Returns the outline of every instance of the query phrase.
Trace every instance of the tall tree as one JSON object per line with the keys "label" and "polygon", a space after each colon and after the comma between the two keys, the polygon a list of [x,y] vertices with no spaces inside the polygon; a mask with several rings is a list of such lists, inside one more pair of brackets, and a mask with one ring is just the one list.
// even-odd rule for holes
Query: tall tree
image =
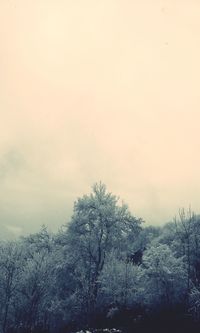
{"label": "tall tree", "polygon": [[119,199],[113,194],[108,192],[105,185],[101,183],[93,185],[93,192],[89,195],[85,195],[76,201],[74,207],[74,213],[68,229],[68,238],[74,260],[77,264],[76,267],[76,271],[79,278],[80,288],[85,294],[86,305],[88,312],[93,311],[95,306],[99,288],[99,278],[104,266],[107,256],[113,248],[116,248],[119,254],[126,250],[130,241],[133,242],[140,230],[141,219],[138,219],[132,216],[127,206],[122,203],[121,205],[118,203]]}

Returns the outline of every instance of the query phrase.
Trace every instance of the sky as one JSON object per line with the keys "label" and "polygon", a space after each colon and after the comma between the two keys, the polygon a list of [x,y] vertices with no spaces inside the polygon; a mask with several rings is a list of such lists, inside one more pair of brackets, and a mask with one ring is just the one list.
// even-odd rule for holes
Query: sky
{"label": "sky", "polygon": [[200,14],[200,0],[13,0],[0,0],[0,204],[0,225],[2,230],[16,235],[36,231],[44,224],[54,231],[69,220],[72,213],[74,201],[79,197],[90,192],[93,184],[101,180],[111,192],[125,201],[134,215],[143,218],[147,224],[158,225],[171,220],[181,207],[190,207],[199,214],[200,182]]}

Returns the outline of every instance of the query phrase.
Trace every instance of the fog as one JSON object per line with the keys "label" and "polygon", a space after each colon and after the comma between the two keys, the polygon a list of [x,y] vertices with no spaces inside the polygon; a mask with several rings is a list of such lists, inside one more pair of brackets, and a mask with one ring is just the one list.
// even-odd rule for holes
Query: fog
{"label": "fog", "polygon": [[68,221],[72,213],[73,204],[77,197],[89,192],[93,183],[100,180],[107,185],[108,189],[126,202],[134,214],[145,219],[147,223],[157,225],[172,219],[180,207],[190,207],[198,213],[200,190],[200,138],[199,134],[200,120],[199,110],[200,104],[200,19],[200,4],[198,0],[143,0],[137,1],[103,0],[99,1],[89,0],[0,0],[0,7],[0,180],[1,184],[0,201],[0,219],[1,229],[17,235],[24,232],[35,231],[44,223],[53,231]]}

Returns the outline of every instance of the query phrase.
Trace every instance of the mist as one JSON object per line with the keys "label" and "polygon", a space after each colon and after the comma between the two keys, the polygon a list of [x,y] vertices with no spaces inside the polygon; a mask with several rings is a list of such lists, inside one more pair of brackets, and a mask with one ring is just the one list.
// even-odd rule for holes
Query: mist
{"label": "mist", "polygon": [[105,183],[110,191],[118,195],[125,201],[136,216],[142,216],[148,224],[158,225],[171,220],[180,207],[191,206],[193,210],[198,212],[200,189],[200,158],[199,153],[200,141],[199,130],[200,118],[199,114],[200,98],[199,90],[200,82],[200,23],[199,19],[200,3],[195,0],[156,0],[124,1],[104,0],[100,1],[24,0],[0,0],[0,134],[0,180],[1,184],[0,203],[0,220],[2,232],[18,235],[37,230],[44,223],[54,231],[70,219],[75,199],[90,191],[91,185],[100,180]]}

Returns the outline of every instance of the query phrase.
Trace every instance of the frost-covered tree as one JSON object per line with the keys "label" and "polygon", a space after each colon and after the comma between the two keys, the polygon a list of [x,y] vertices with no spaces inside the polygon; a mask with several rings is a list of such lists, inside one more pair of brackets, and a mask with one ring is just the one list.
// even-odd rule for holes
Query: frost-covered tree
{"label": "frost-covered tree", "polygon": [[6,332],[8,327],[13,324],[14,317],[15,311],[15,301],[17,293],[17,288],[19,283],[21,268],[22,260],[21,262],[22,252],[21,248],[20,243],[14,242],[3,242],[0,246],[0,319],[1,331]]}
{"label": "frost-covered tree", "polygon": [[174,254],[168,245],[164,244],[158,244],[151,247],[145,251],[143,258],[143,265],[145,269],[144,271],[145,277],[143,281],[145,289],[145,295],[146,300],[150,305],[154,306],[158,304],[168,307],[179,302],[183,301],[185,295],[186,289],[186,271],[184,267],[183,258],[176,258]]}
{"label": "frost-covered tree", "polygon": [[200,217],[194,214],[190,208],[187,212],[182,208],[179,212],[179,217],[174,219],[175,230],[176,240],[176,250],[179,256],[184,256],[184,260],[185,266],[187,273],[187,280],[188,296],[190,291],[194,286],[198,288],[200,287]]}
{"label": "frost-covered tree", "polygon": [[20,326],[22,328],[28,331],[32,331],[40,326],[46,326],[48,317],[49,295],[51,280],[53,277],[52,253],[53,243],[52,238],[45,227],[43,226],[39,232],[22,238],[21,241],[22,254],[19,281],[17,287],[17,294],[15,299],[16,309],[16,327]]}
{"label": "frost-covered tree", "polygon": [[117,197],[107,191],[106,186],[101,183],[94,185],[92,193],[84,196],[76,201],[74,207],[74,213],[68,229],[68,240],[71,254],[76,264],[75,272],[84,307],[90,312],[94,309],[99,289],[99,278],[103,269],[109,253],[115,248],[119,255],[125,251],[130,242],[133,242],[140,230],[141,220],[134,217],[130,212],[125,204],[120,205]]}
{"label": "frost-covered tree", "polygon": [[143,270],[141,266],[134,265],[129,261],[125,258],[119,260],[113,251],[110,255],[104,267],[101,277],[100,302],[100,306],[109,308],[110,306],[127,308],[128,307],[134,306],[139,302],[141,302],[141,295],[140,297],[141,289],[141,284],[140,282],[143,275]]}

